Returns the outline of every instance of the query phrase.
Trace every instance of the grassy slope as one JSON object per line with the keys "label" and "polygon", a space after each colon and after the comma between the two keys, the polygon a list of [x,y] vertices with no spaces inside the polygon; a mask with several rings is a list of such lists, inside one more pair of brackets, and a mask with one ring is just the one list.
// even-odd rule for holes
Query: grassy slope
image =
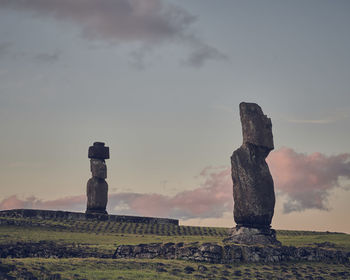
{"label": "grassy slope", "polygon": [[[133,260],[91,259],[29,259],[2,259],[3,265],[15,264],[16,270],[9,273],[15,276],[26,270],[43,280],[47,275],[57,273],[61,275],[63,279],[221,279],[276,279],[280,278],[303,279],[309,277],[323,277],[323,279],[350,279],[350,267],[346,265],[307,263],[291,263],[274,265],[254,264],[243,264],[232,266],[204,264],[206,271],[198,271],[198,263],[173,260]],[[216,242],[222,245],[222,239],[229,233],[227,228],[196,227],[167,225],[153,225],[125,223],[86,221],[38,220],[5,218],[0,219],[14,222],[18,225],[0,225],[0,245],[19,241],[34,242],[45,240],[65,245],[73,243],[88,246],[107,253],[113,253],[118,244],[133,244],[159,242]],[[314,246],[314,243],[331,242],[340,248],[350,251],[350,235],[330,233],[291,231],[277,231],[278,238],[284,245],[303,246]],[[193,273],[187,274],[185,270],[186,265],[194,269]]]}
{"label": "grassy slope", "polygon": [[[73,279],[77,280],[88,279],[186,279],[297,279],[349,279],[350,275],[350,270],[349,266],[337,264],[305,263],[258,264],[241,264],[236,266],[216,264],[205,264],[181,261],[177,260],[130,260],[92,259],[6,259],[4,263],[16,265],[16,271],[11,274],[17,277],[21,271],[27,270],[40,279],[48,279],[48,275],[60,274],[61,279]],[[193,272],[188,274],[187,272],[192,268]]]}

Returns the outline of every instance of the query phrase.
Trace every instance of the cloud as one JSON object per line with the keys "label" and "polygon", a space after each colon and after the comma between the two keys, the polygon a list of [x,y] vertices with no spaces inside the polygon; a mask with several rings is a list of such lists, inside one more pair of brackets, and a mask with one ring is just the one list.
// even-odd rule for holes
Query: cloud
{"label": "cloud", "polygon": [[201,42],[196,43],[196,46],[197,45],[194,50],[189,56],[185,63],[186,64],[190,66],[197,67],[197,68],[202,67],[205,62],[209,60],[229,60],[228,56],[222,53],[215,48],[212,47]]}
{"label": "cloud", "polygon": [[130,65],[134,67],[135,69],[139,70],[143,70],[146,68],[147,64],[145,60],[146,60],[147,54],[148,56],[151,51],[151,48],[148,46],[142,46],[142,47],[136,50],[132,50],[129,54],[130,61]]}
{"label": "cloud", "polygon": [[9,42],[1,42],[0,45],[0,57],[4,56],[8,54],[11,46],[12,44]]}
{"label": "cloud", "polygon": [[[61,52],[57,50],[53,52],[46,52],[38,53],[34,55],[29,54],[26,52],[20,51],[16,51],[13,47],[13,43],[9,42],[0,42],[0,58],[2,57],[6,57],[6,56],[11,58],[14,59],[21,57],[29,57],[37,62],[52,63],[56,61],[60,58],[61,54]],[[1,0],[0,1],[0,8],[1,6]]]}
{"label": "cloud", "polygon": [[152,216],[160,215],[181,218],[183,219],[196,218],[221,217],[224,212],[231,211],[233,207],[232,196],[232,189],[230,175],[230,170],[226,169],[218,169],[208,168],[202,172],[201,175],[205,180],[201,186],[192,190],[180,192],[173,196],[168,196],[157,194],[142,194],[125,193],[117,197],[124,203],[127,204],[132,211],[136,214]]}
{"label": "cloud", "polygon": [[[124,193],[113,193],[109,195],[108,202],[109,213],[115,213],[133,215],[172,217],[185,219],[194,218],[221,217],[224,212],[231,211],[233,207],[232,194],[232,187],[230,182],[229,169],[224,169],[206,168],[200,175],[205,178],[203,185],[193,190],[181,192],[173,196],[169,196],[157,194],[144,194],[128,192]],[[48,209],[54,209],[72,211],[85,211],[86,199],[84,195],[44,201],[34,197],[30,197],[25,199],[21,199],[14,195],[5,199],[0,202],[0,210],[19,208]]]}
{"label": "cloud", "polygon": [[319,125],[326,124],[330,124],[347,119],[348,117],[349,119],[349,108],[343,107],[344,108],[339,108],[328,114],[328,116],[324,116],[323,118],[315,119],[290,119],[286,120],[290,123],[303,124],[321,124]]}
{"label": "cloud", "polygon": [[48,200],[44,201],[33,196],[25,199],[21,199],[16,196],[18,195],[14,195],[2,200],[0,203],[0,210],[17,209],[28,209],[26,208],[35,209],[49,209],[62,210],[79,211],[84,209],[86,199],[84,195],[76,196],[66,197],[54,200]]}
{"label": "cloud", "polygon": [[313,120],[301,119],[291,119],[287,121],[291,123],[308,124],[329,124],[335,122],[335,120],[331,119],[317,119]]}
{"label": "cloud", "polygon": [[199,66],[203,65],[206,60],[218,59],[222,59],[223,55],[216,49],[203,43],[191,30],[191,25],[196,21],[196,17],[176,5],[167,3],[161,0],[73,0],[0,0],[0,7],[33,12],[37,15],[52,17],[60,21],[68,21],[76,24],[81,27],[82,34],[84,38],[92,40],[105,40],[118,43],[128,43],[137,42],[142,45],[155,46],[165,42],[184,43],[188,45],[193,51],[189,58],[189,65]]}
{"label": "cloud", "polygon": [[57,51],[55,51],[51,53],[40,53],[34,56],[34,59],[38,61],[39,62],[48,63],[52,63],[56,61],[60,58],[61,54],[61,52],[56,50]]}
{"label": "cloud", "polygon": [[[308,155],[296,152],[288,148],[283,148],[270,153],[267,161],[274,179],[277,196],[284,196],[288,199],[284,204],[284,213],[309,209],[328,210],[327,200],[333,189],[343,187],[339,180],[343,177],[350,180],[350,154],[341,154],[330,157],[320,153],[315,153]],[[219,218],[228,212],[232,212],[233,206],[231,172],[229,167],[207,167],[201,172],[199,177],[203,179],[203,183],[194,189],[180,192],[172,196],[157,194],[146,194],[129,192],[109,194],[108,211],[112,213],[131,215],[158,216],[184,219],[201,218]],[[26,208],[45,209],[55,209],[71,211],[84,211],[86,203],[85,195],[76,196],[44,201],[34,197],[20,199],[15,195],[2,200],[0,204],[0,209]]]}
{"label": "cloud", "polygon": [[281,194],[287,196],[287,201],[284,205],[284,212],[289,213],[295,211],[302,211],[306,209],[311,209],[328,210],[328,198],[332,190],[342,186],[340,182],[340,178],[350,179],[350,154],[342,154],[331,156],[327,156],[320,153],[314,153],[309,155],[296,152],[289,148],[283,148],[271,153],[267,160],[274,179],[276,190]]}

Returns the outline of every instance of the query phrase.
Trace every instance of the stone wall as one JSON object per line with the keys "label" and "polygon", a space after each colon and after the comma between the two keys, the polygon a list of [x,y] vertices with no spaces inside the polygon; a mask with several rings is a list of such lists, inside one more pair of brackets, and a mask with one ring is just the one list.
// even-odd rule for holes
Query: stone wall
{"label": "stone wall", "polygon": [[118,246],[114,254],[106,252],[100,252],[96,249],[85,246],[70,244],[61,245],[51,241],[42,241],[38,242],[19,242],[7,244],[0,244],[0,258],[26,258],[30,257],[51,258],[112,258],[130,258],[151,259],[155,258],[166,259],[175,259],[202,262],[231,264],[244,262],[259,263],[276,263],[286,261],[308,261],[327,262],[349,264],[350,252],[341,251],[328,248],[306,247],[297,248],[289,246],[275,247],[266,247],[235,245],[228,245],[222,246],[212,243],[207,243],[200,245],[196,243],[189,244],[179,243],[159,243],[132,245],[122,245]]}
{"label": "stone wall", "polygon": [[88,215],[84,213],[75,212],[59,211],[46,210],[24,209],[15,209],[13,210],[8,210],[0,211],[0,217],[26,218],[49,219],[56,219],[79,220],[94,219],[114,221],[117,222],[140,223],[153,224],[169,224],[178,225],[179,221],[176,219],[159,218],[151,217],[131,216],[117,215]]}
{"label": "stone wall", "polygon": [[222,246],[212,243],[198,244],[170,243],[162,244],[157,242],[152,244],[126,245],[119,245],[114,254],[113,258],[143,258],[150,259],[155,258],[176,259],[205,262],[214,263],[224,263],[255,262],[263,262],[265,263],[287,261],[314,261],[344,263],[349,263],[350,252],[347,252],[331,249],[312,247],[304,247],[298,248],[290,246],[272,247],[251,246],[237,245],[228,245]]}
{"label": "stone wall", "polygon": [[20,242],[4,244],[0,244],[0,259],[3,258],[111,258],[113,254],[108,254],[100,252],[95,249],[84,246],[77,245],[73,244],[63,244],[65,245],[58,244],[52,241],[41,241],[37,242]]}

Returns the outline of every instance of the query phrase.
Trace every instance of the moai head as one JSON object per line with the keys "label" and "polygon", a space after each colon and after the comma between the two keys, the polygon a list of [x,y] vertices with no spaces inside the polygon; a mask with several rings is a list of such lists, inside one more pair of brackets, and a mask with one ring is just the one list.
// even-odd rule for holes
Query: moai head
{"label": "moai head", "polygon": [[264,115],[260,106],[254,103],[247,103],[243,102],[239,104],[240,110],[240,114],[242,126],[243,144],[252,144],[256,146],[260,146],[268,152],[274,149],[272,130],[272,126],[271,119]]}
{"label": "moai head", "polygon": [[101,178],[102,179],[106,179],[107,177],[107,168],[104,160],[109,158],[109,147],[105,147],[105,144],[102,142],[96,142],[92,145],[94,146],[89,147],[88,156],[91,160],[90,161],[90,167],[92,174],[93,177]]}
{"label": "moai head", "polygon": [[94,141],[93,146],[90,146],[88,152],[88,157],[91,159],[100,159],[104,160],[105,159],[109,159],[109,147],[105,147],[105,143],[101,142],[95,142]]}
{"label": "moai head", "polygon": [[106,179],[107,177],[107,167],[105,161],[100,159],[91,159],[90,162],[90,169],[93,177],[101,178],[102,179]]}

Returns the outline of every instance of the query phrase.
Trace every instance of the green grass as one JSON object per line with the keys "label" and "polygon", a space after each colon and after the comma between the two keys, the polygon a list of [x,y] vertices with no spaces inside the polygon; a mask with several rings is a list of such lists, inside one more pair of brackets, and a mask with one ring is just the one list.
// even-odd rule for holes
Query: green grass
{"label": "green grass", "polygon": [[[22,218],[6,218],[0,217],[0,223],[9,222],[15,223],[18,225],[0,225],[1,229],[0,236],[0,244],[19,241],[28,242],[37,242],[41,240],[54,241],[61,244],[74,243],[89,246],[98,247],[104,250],[113,250],[117,244],[132,244],[162,242],[183,242],[187,243],[192,242],[216,242],[222,245],[222,239],[228,236],[229,228],[202,227],[167,225],[158,225],[131,223],[123,223],[103,221],[77,221],[55,220],[26,219]],[[292,246],[314,246],[314,243],[330,242],[335,244],[336,246],[350,250],[350,235],[338,233],[303,231],[277,230],[277,237],[283,245]]]}
{"label": "green grass", "polygon": [[162,260],[158,259],[146,260],[137,260],[87,259],[4,259],[2,265],[15,265],[17,268],[8,274],[19,279],[23,271],[28,272],[40,279],[46,279],[50,276],[59,274],[62,279],[74,279],[78,280],[87,279],[188,279],[349,279],[350,275],[350,265],[333,264],[309,263],[311,262],[295,263],[291,262],[275,264],[245,264],[231,265],[199,263],[189,262],[177,260]]}
{"label": "green grass", "polygon": [[60,245],[71,244],[79,244],[84,246],[96,248],[107,253],[113,253],[118,245],[129,244],[131,245],[143,243],[163,243],[172,242],[176,243],[181,242],[187,243],[194,242],[198,242],[202,243],[209,242],[222,242],[222,237],[214,236],[196,236],[192,235],[182,236],[177,235],[173,236],[166,236],[151,234],[140,235],[134,234],[128,234],[98,233],[100,234],[81,232],[73,232],[65,230],[57,231],[46,228],[35,227],[1,226],[0,237],[0,244],[6,244],[16,242],[28,242],[53,241]]}
{"label": "green grass", "polygon": [[211,236],[223,236],[227,235],[228,228],[207,227],[185,226],[180,226],[169,224],[152,224],[130,223],[103,221],[96,221],[92,220],[84,221],[50,220],[46,220],[22,218],[8,218],[0,217],[0,224],[5,221],[9,222],[10,221],[21,226],[40,227],[52,229],[56,231],[64,230],[66,231],[86,233],[104,234],[109,233],[115,234],[119,233],[124,234],[155,234],[165,236],[181,236],[188,235]]}
{"label": "green grass", "polygon": [[[56,259],[26,258],[24,259],[0,259],[0,267],[14,265],[15,267],[9,274],[18,279],[24,279],[25,273],[31,273],[39,279],[48,279],[50,275],[59,274],[63,279],[218,279],[350,279],[350,265],[299,262],[295,263],[291,262],[276,264],[241,264],[229,265],[198,263],[175,260],[151,260],[78,259]],[[112,255],[118,245],[127,244],[181,242],[187,243],[196,242],[215,242],[222,245],[222,239],[228,235],[228,228],[197,227],[169,225],[152,225],[146,224],[88,221],[43,220],[37,219],[10,218],[0,217],[0,244],[7,244],[20,241],[27,242],[52,241],[60,245],[77,245],[89,247]],[[276,235],[283,245],[304,246],[315,246],[315,243],[331,242],[339,249],[350,251],[350,235],[338,233],[278,230]],[[185,267],[191,266],[194,271],[190,273],[186,273]],[[205,271],[199,268],[200,264],[205,266]]]}
{"label": "green grass", "polygon": [[315,232],[303,232],[291,231],[290,233],[286,233],[277,231],[277,239],[282,242],[283,245],[288,246],[294,246],[298,247],[305,246],[315,246],[315,243],[320,243],[329,242],[334,244],[336,248],[340,248],[345,250],[350,251],[350,235],[342,233],[337,233]]}

